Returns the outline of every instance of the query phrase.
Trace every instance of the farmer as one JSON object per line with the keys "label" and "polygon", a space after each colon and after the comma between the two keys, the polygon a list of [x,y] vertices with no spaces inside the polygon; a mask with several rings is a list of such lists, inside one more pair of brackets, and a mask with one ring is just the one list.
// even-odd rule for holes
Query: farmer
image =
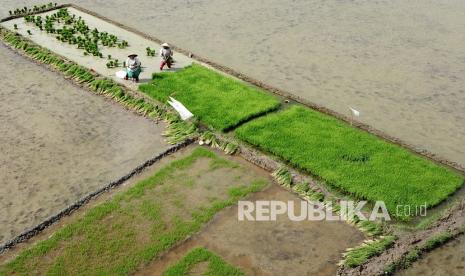
{"label": "farmer", "polygon": [[161,46],[163,47],[160,50],[160,56],[162,59],[160,65],[160,71],[162,71],[164,66],[167,65],[168,69],[169,67],[170,69],[173,62],[173,58],[172,60],[173,53],[170,47],[167,43],[163,43]]}
{"label": "farmer", "polygon": [[125,79],[132,79],[136,82],[140,81],[139,80],[139,75],[141,72],[141,63],[137,57],[137,54],[130,54],[127,59],[126,62],[127,71]]}

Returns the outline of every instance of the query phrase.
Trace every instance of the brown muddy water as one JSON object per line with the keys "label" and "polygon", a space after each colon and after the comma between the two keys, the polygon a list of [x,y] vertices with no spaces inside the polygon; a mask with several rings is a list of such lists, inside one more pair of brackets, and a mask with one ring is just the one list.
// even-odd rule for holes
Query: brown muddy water
{"label": "brown muddy water", "polygon": [[[430,151],[448,159],[465,165],[465,48],[462,43],[465,39],[465,1],[459,0],[440,1],[432,0],[410,1],[399,0],[359,1],[319,0],[219,1],[193,0],[150,1],[142,0],[129,3],[123,0],[105,1],[84,0],[76,1],[65,0],[58,3],[72,2],[148,34],[164,39],[190,51],[311,101],[347,115],[349,105],[362,112],[359,120],[402,140]],[[0,0],[2,7],[0,15],[7,16],[9,8],[43,2],[35,1]]]}
{"label": "brown muddy water", "polygon": [[[325,222],[307,221],[297,222],[291,221],[285,216],[278,216],[278,220],[269,222],[238,221],[238,208],[237,206],[221,211],[205,229],[186,242],[173,249],[146,267],[140,270],[136,275],[162,275],[165,269],[179,260],[195,247],[204,247],[218,254],[226,261],[240,268],[248,275],[335,275],[337,268],[337,264],[346,248],[356,246],[364,239],[364,235],[354,227],[342,222]],[[268,188],[251,196],[248,200],[254,201],[261,200],[275,200],[300,202],[299,198],[275,184]]]}
{"label": "brown muddy water", "polygon": [[444,275],[457,276],[465,275],[465,236],[461,235],[458,239],[454,240],[439,248],[438,248],[431,252],[426,254],[423,258],[416,262],[408,269],[399,273],[398,275],[406,276],[425,275],[429,275],[440,276]]}
{"label": "brown muddy water", "polygon": [[134,114],[107,100],[75,86],[60,76],[16,54],[0,43],[0,74],[2,78],[0,93],[0,242],[5,242],[29,228],[39,223],[89,193],[123,176],[142,163],[167,149],[169,145],[164,142],[160,134],[164,127]]}

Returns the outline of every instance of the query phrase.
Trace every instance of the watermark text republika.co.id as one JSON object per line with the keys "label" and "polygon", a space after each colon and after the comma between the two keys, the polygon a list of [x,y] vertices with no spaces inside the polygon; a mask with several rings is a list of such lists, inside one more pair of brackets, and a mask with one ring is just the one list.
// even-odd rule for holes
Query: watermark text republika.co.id
{"label": "watermark text republika.co.id", "polygon": [[[270,200],[248,201],[243,200],[238,202],[238,221],[276,221],[279,216],[285,216],[292,221],[302,221],[306,220],[315,221],[343,221],[350,220],[356,217],[361,220],[365,220],[374,221],[379,220],[390,221],[391,217],[385,205],[384,201],[376,201],[372,206],[368,206],[366,201],[339,201],[336,205],[331,202],[307,201],[284,201]],[[409,205],[398,205],[396,211],[396,216],[426,216],[426,204],[413,207]]]}

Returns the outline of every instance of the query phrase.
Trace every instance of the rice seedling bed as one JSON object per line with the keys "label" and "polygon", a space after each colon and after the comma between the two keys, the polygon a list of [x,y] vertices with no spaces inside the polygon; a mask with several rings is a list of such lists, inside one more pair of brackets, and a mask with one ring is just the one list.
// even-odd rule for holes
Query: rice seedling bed
{"label": "rice seedling bed", "polygon": [[78,274],[95,274],[126,275],[169,248],[196,232],[220,210],[235,203],[239,199],[250,193],[258,191],[268,184],[267,179],[251,173],[249,169],[231,159],[226,159],[207,149],[198,147],[189,152],[185,157],[175,160],[125,191],[87,211],[85,215],[71,222],[58,230],[49,238],[34,245],[9,262],[0,266],[0,274],[21,274],[33,271],[37,274],[73,275]]}
{"label": "rice seedling bed", "polygon": [[[227,263],[219,256],[208,250],[204,248],[199,247],[192,250],[184,257],[177,263],[167,269],[164,273],[165,276],[173,276],[194,274],[198,275],[202,274],[203,275],[230,276],[235,276],[244,275],[244,273],[239,269]],[[198,267],[203,265],[203,264],[207,266]]]}
{"label": "rice seedling bed", "polygon": [[392,216],[402,219],[407,219],[406,214],[396,214],[396,206],[401,205],[408,205],[413,209],[424,204],[428,207],[435,206],[463,185],[464,179],[463,175],[412,153],[396,145],[385,142],[376,137],[348,125],[334,118],[301,106],[293,106],[285,110],[250,122],[236,129],[235,133],[241,139],[249,143],[274,154],[288,161],[297,168],[304,170],[320,178],[329,185],[336,187],[358,198],[372,201],[383,200]]}
{"label": "rice seedling bed", "polygon": [[173,74],[167,73],[154,74],[152,83],[139,85],[139,90],[160,101],[165,102],[172,96],[181,102],[196,116],[202,121],[213,128],[224,131],[232,128],[252,118],[277,109],[280,105],[280,101],[275,97],[267,93],[242,82],[238,81],[197,64],[192,65]]}

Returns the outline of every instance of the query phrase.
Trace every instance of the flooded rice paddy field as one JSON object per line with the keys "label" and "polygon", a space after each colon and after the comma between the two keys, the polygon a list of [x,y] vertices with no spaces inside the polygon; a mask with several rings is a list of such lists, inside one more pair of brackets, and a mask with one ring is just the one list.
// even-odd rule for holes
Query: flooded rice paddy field
{"label": "flooded rice paddy field", "polygon": [[[34,42],[72,61],[87,68],[91,68],[100,74],[110,78],[127,86],[137,89],[137,84],[115,77],[115,72],[123,70],[122,63],[127,59],[127,55],[131,53],[137,53],[142,64],[142,71],[139,77],[141,82],[148,82],[152,77],[152,73],[156,72],[160,72],[159,65],[162,57],[148,57],[146,54],[146,48],[156,49],[157,53],[161,46],[147,39],[100,19],[71,7],[66,8],[70,14],[83,19],[92,31],[95,27],[101,32],[107,32],[115,35],[121,40],[125,40],[130,42],[129,46],[123,49],[116,47],[99,47],[102,53],[104,58],[99,58],[92,55],[84,56],[84,49],[78,49],[76,45],[72,45],[65,42],[58,41],[55,36],[42,31],[32,23],[25,22],[24,18],[19,18],[0,23],[5,27],[11,30],[15,30],[13,25],[17,26],[17,32],[30,39]],[[186,56],[180,54],[176,54],[175,59],[176,62],[172,69],[164,69],[167,71],[173,71],[191,64],[192,60]],[[106,68],[108,54],[119,61],[119,67],[115,68]],[[57,13],[57,10],[41,13],[42,18]],[[32,35],[27,34],[29,30]]]}
{"label": "flooded rice paddy field", "polygon": [[408,269],[399,273],[399,275],[405,276],[428,275],[440,276],[445,275],[456,276],[465,275],[465,236],[461,235],[458,239],[454,240],[431,252],[426,254],[423,258],[416,262]]}
{"label": "flooded rice paddy field", "polygon": [[[207,248],[250,275],[283,275],[284,273],[292,275],[334,275],[337,268],[337,264],[346,248],[356,246],[366,237],[354,227],[342,222],[311,221],[293,222],[283,216],[279,216],[276,222],[239,222],[237,218],[237,206],[232,206],[221,211],[203,228],[191,238],[166,252],[147,265],[140,268],[134,275],[161,275],[166,268],[181,258],[192,248],[202,246]],[[146,202],[148,198],[162,205],[162,217],[164,222],[187,215],[186,208],[196,209],[200,206],[207,206],[214,199],[224,199],[225,192],[234,186],[244,185],[258,180],[267,183],[265,189],[249,196],[246,200],[273,200],[294,201],[295,204],[299,204],[300,199],[273,182],[269,173],[236,156],[226,156],[220,152],[216,151],[221,160],[201,157],[187,167],[174,170],[161,184],[146,190],[141,197],[133,200],[137,202]],[[157,162],[126,182],[119,188],[106,193],[46,230],[30,241],[22,245],[23,249],[51,236],[53,232],[58,231],[67,225],[75,222],[91,211],[93,207],[105,202],[116,195],[120,195],[140,181],[149,177],[173,161],[180,160],[192,154],[198,147],[191,145]],[[69,248],[68,242],[72,242],[76,237],[71,236],[60,244],[57,252],[39,257],[35,260],[45,265],[39,267],[46,270],[47,265]],[[0,257],[0,264],[7,262],[16,256],[18,248]],[[148,231],[140,230],[138,234],[147,236]],[[108,239],[108,233],[102,233],[101,239]],[[163,196],[163,202],[156,199]],[[85,256],[75,256],[81,260]],[[111,217],[117,220],[117,215]],[[148,226],[144,229],[154,229]],[[143,238],[137,241],[147,240]]]}
{"label": "flooded rice paddy field", "polygon": [[[170,251],[140,271],[135,275],[161,275],[166,268],[174,264],[191,250],[197,247],[204,247],[220,256],[229,263],[239,268],[249,275],[335,275],[337,268],[337,264],[346,248],[356,246],[363,241],[364,235],[355,228],[343,222],[327,221],[303,221],[299,222],[291,221],[285,216],[278,216],[276,221],[259,222],[245,221],[238,221],[237,215],[238,213],[237,206],[221,211],[205,229],[191,239]],[[292,201],[298,206],[300,199],[277,185],[273,184],[268,188],[251,196],[247,200],[253,201],[268,200]]]}
{"label": "flooded rice paddy field", "polygon": [[[302,0],[288,1],[227,1],[188,0],[158,1],[141,0],[128,4],[125,0],[99,1],[82,0],[78,1],[57,1],[63,3],[72,2],[148,34],[164,39],[181,47],[311,101],[347,115],[349,105],[361,111],[360,120],[407,142],[426,149],[448,159],[465,165],[465,68],[465,49],[462,44],[465,39],[465,2],[461,0],[439,1],[430,0],[420,1],[385,0],[375,1]],[[43,2],[1,0],[3,8],[0,15],[6,16],[9,8]]]}
{"label": "flooded rice paddy field", "polygon": [[[0,243],[5,242],[29,228],[41,222],[87,194],[94,191],[123,176],[142,163],[167,149],[169,145],[164,142],[160,134],[164,127],[132,113],[98,96],[75,86],[60,76],[26,59],[0,44],[0,74],[2,78],[0,93],[0,186]],[[22,72],[14,72],[13,68],[20,68]]]}

